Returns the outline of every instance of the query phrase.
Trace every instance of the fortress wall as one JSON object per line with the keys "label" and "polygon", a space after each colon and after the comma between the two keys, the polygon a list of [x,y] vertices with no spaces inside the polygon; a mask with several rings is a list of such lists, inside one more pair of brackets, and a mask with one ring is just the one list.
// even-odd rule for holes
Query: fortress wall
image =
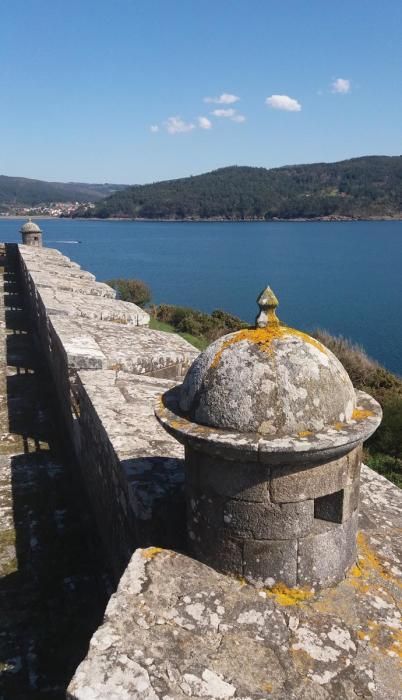
{"label": "fortress wall", "polygon": [[103,622],[91,640],[87,656],[77,669],[66,693],[71,700],[125,698],[157,700],[199,698],[277,699],[300,700],[364,697],[380,700],[399,700],[402,680],[399,669],[401,622],[398,606],[402,563],[401,540],[395,535],[402,526],[401,490],[368,468],[363,467],[357,564],[337,587],[320,591],[287,589],[283,586],[258,590],[177,552],[184,546],[183,449],[157,423],[152,410],[159,395],[182,377],[197,351],[177,336],[150,330],[146,313],[111,297],[106,289],[56,250],[20,248],[18,252],[27,307],[62,410],[65,428],[73,438],[77,456],[116,583],[125,568],[116,592],[109,602]]}
{"label": "fortress wall", "polygon": [[30,317],[44,361],[53,380],[64,428],[77,457],[104,545],[107,558],[117,582],[135,548],[140,545],[157,544],[176,547],[183,546],[184,521],[182,448],[160,428],[154,416],[153,407],[158,396],[181,379],[199,351],[175,334],[148,329],[149,315],[137,306],[114,299],[116,293],[56,250],[45,248],[33,248],[20,245],[18,251],[22,286]]}

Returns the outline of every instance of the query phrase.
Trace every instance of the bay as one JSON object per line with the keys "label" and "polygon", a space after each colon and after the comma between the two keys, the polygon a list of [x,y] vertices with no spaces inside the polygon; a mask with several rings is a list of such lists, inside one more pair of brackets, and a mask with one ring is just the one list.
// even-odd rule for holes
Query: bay
{"label": "bay", "polygon": [[[134,277],[142,279],[151,286],[154,301],[190,306],[209,312],[217,308],[225,309],[252,323],[257,311],[256,296],[269,283],[280,300],[278,314],[283,322],[308,332],[318,327],[351,339],[365,348],[368,354],[393,371],[402,375],[402,222],[329,222],[205,223],[106,221],[90,221],[59,219],[38,220],[44,234],[44,245],[57,248],[102,280],[118,277]],[[14,219],[0,219],[0,241],[19,242],[21,221]]]}

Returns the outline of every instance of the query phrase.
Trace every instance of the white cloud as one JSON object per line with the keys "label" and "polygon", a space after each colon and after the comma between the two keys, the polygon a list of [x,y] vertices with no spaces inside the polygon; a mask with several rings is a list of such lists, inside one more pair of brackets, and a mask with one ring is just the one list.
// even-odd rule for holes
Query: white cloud
{"label": "white cloud", "polygon": [[266,98],[265,103],[272,108],[275,109],[294,112],[298,112],[302,109],[301,105],[297,100],[286,95],[272,95]]}
{"label": "white cloud", "polygon": [[236,114],[231,118],[233,122],[239,123],[243,123],[246,121],[246,117],[244,115],[240,114]]}
{"label": "white cloud", "polygon": [[351,90],[351,80],[342,78],[338,78],[333,81],[331,85],[332,91],[333,93],[346,94],[350,92]]}
{"label": "white cloud", "polygon": [[159,126],[157,125],[151,125],[150,128],[151,133],[155,133],[159,132]]}
{"label": "white cloud", "polygon": [[212,114],[217,117],[219,117],[232,118],[236,113],[236,109],[235,111],[232,107],[227,109],[216,109],[212,111]]}
{"label": "white cloud", "polygon": [[204,116],[199,116],[197,122],[198,120],[198,125],[200,129],[208,130],[212,128],[212,122],[208,118]]}
{"label": "white cloud", "polygon": [[242,123],[247,119],[243,114],[238,114],[236,110],[232,108],[228,108],[226,109],[216,109],[211,112],[214,116],[219,117],[227,118],[237,123]]}
{"label": "white cloud", "polygon": [[168,133],[171,134],[183,133],[191,131],[195,129],[195,125],[189,122],[185,122],[180,116],[173,116],[168,118],[164,124]]}
{"label": "white cloud", "polygon": [[231,94],[226,93],[222,93],[220,96],[216,97],[206,97],[204,98],[204,102],[208,103],[221,104],[232,104],[240,100],[238,96]]}

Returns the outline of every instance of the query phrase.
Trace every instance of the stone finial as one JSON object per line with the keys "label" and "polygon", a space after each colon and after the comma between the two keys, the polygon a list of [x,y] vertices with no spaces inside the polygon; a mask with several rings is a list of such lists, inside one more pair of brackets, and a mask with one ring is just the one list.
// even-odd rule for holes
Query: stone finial
{"label": "stone finial", "polygon": [[261,328],[265,327],[269,324],[273,325],[275,324],[279,324],[279,320],[276,315],[276,308],[279,303],[277,297],[268,285],[265,290],[262,291],[257,300],[257,304],[260,306],[260,311],[256,319],[256,327]]}

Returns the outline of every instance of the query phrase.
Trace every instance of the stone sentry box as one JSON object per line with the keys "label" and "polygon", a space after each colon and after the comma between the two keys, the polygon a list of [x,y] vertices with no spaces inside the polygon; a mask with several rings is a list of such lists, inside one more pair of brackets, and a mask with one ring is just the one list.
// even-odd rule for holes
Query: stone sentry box
{"label": "stone sentry box", "polygon": [[35,223],[29,218],[27,222],[21,226],[20,232],[22,236],[22,244],[37,247],[42,247],[42,232],[39,226]]}
{"label": "stone sentry box", "polygon": [[185,467],[188,543],[195,558],[221,571],[243,577],[258,586],[286,585],[318,588],[339,583],[356,560],[356,546],[362,442],[374,432],[381,420],[381,407],[371,396],[354,389],[346,370],[332,353],[314,338],[282,324],[276,316],[277,299],[268,287],[258,298],[260,309],[255,328],[241,330],[214,341],[194,362],[183,383],[163,395],[156,408],[156,416],[167,431],[185,445]]}

